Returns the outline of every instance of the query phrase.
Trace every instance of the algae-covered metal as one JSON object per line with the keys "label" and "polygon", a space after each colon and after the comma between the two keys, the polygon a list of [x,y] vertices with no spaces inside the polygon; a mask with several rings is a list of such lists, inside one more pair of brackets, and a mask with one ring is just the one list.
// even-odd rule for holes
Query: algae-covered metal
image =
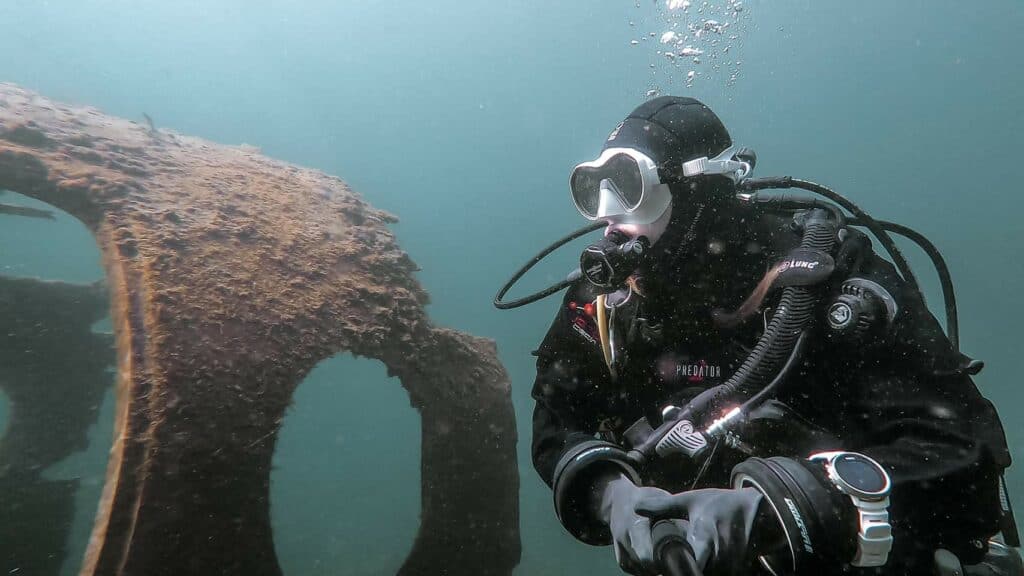
{"label": "algae-covered metal", "polygon": [[[498,360],[493,342],[432,325],[424,311],[427,295],[414,278],[415,267],[386,225],[395,218],[368,205],[337,178],[264,157],[252,149],[223,146],[109,117],[95,110],[61,105],[12,85],[0,85],[0,188],[25,194],[72,214],[94,234],[103,256],[117,351],[117,398],[115,436],[102,497],[82,575],[280,574],[272,540],[269,513],[269,476],[276,435],[295,387],[318,362],[340,352],[381,360],[402,383],[422,417],[422,521],[415,544],[400,574],[510,574],[519,557],[516,435],[508,376]],[[2,451],[7,476],[21,464]],[[11,394],[14,411],[34,397]]]}

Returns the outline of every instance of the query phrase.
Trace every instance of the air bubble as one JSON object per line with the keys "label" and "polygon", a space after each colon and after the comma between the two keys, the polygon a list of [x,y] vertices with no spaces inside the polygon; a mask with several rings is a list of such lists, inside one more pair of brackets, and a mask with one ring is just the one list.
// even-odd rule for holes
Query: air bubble
{"label": "air bubble", "polygon": [[635,46],[652,38],[651,44],[659,43],[650,56],[654,88],[663,93],[670,86],[685,83],[688,87],[694,82],[716,81],[727,86],[734,85],[736,77],[731,61],[745,49],[742,40],[751,15],[745,3],[738,0],[667,0],[663,3],[655,0],[654,7],[661,29],[655,32],[641,28],[649,21],[649,15],[629,20],[630,25],[639,28],[636,40],[630,43]]}

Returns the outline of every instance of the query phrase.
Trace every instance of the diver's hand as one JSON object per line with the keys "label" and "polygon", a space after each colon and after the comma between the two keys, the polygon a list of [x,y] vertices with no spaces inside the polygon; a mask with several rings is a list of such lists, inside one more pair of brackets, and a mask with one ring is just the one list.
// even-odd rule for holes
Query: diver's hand
{"label": "diver's hand", "polygon": [[601,493],[600,504],[600,517],[608,524],[612,537],[615,556],[620,568],[631,574],[638,575],[655,574],[656,570],[651,533],[651,519],[637,512],[636,505],[642,500],[656,501],[660,498],[670,498],[671,494],[663,490],[649,487],[639,487],[626,477],[621,475],[606,484]]}
{"label": "diver's hand", "polygon": [[684,492],[674,495],[645,497],[636,503],[636,512],[653,520],[668,519],[686,519],[689,524],[686,537],[697,564],[707,576],[735,576],[747,573],[752,550],[752,543],[756,537],[759,541],[773,540],[778,527],[773,515],[760,511],[763,495],[754,488],[737,489],[706,489]]}

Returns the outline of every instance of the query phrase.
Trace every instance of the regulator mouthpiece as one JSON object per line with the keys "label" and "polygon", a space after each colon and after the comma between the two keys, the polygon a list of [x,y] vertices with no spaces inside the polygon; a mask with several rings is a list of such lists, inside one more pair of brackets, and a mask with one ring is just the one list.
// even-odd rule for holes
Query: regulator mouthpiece
{"label": "regulator mouthpiece", "polygon": [[651,244],[646,236],[631,238],[619,232],[613,232],[586,248],[580,257],[580,269],[585,278],[599,289],[611,291],[623,285],[628,277],[638,268],[643,256],[649,251]]}

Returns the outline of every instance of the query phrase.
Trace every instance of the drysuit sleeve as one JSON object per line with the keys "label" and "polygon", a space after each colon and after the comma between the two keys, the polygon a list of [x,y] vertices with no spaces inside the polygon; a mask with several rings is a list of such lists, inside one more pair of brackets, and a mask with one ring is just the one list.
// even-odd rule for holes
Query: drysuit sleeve
{"label": "drysuit sleeve", "polygon": [[953,348],[918,292],[901,280],[890,263],[873,256],[864,263],[859,275],[883,286],[893,295],[899,306],[887,345],[858,353],[852,362],[842,367],[844,374],[836,378],[846,390],[841,391],[850,428],[842,436],[857,438],[855,448],[880,462],[889,472],[893,482],[889,509],[894,532],[893,558],[930,558],[935,548],[947,548],[966,561],[978,559],[988,538],[1000,529],[999,481],[1003,470],[1011,463],[1004,432],[994,407],[981,395],[968,374],[964,372],[965,358]]}
{"label": "drysuit sleeve", "polygon": [[[536,377],[532,392],[535,403],[533,418],[532,455],[534,466],[540,476],[548,485],[552,486],[556,467],[564,455],[575,446],[595,439],[602,411],[599,390],[608,390],[609,376],[603,361],[595,320],[582,311],[583,304],[590,301],[586,291],[577,285],[568,292],[551,326],[537,351]],[[577,303],[576,310],[570,308],[571,301]]]}

